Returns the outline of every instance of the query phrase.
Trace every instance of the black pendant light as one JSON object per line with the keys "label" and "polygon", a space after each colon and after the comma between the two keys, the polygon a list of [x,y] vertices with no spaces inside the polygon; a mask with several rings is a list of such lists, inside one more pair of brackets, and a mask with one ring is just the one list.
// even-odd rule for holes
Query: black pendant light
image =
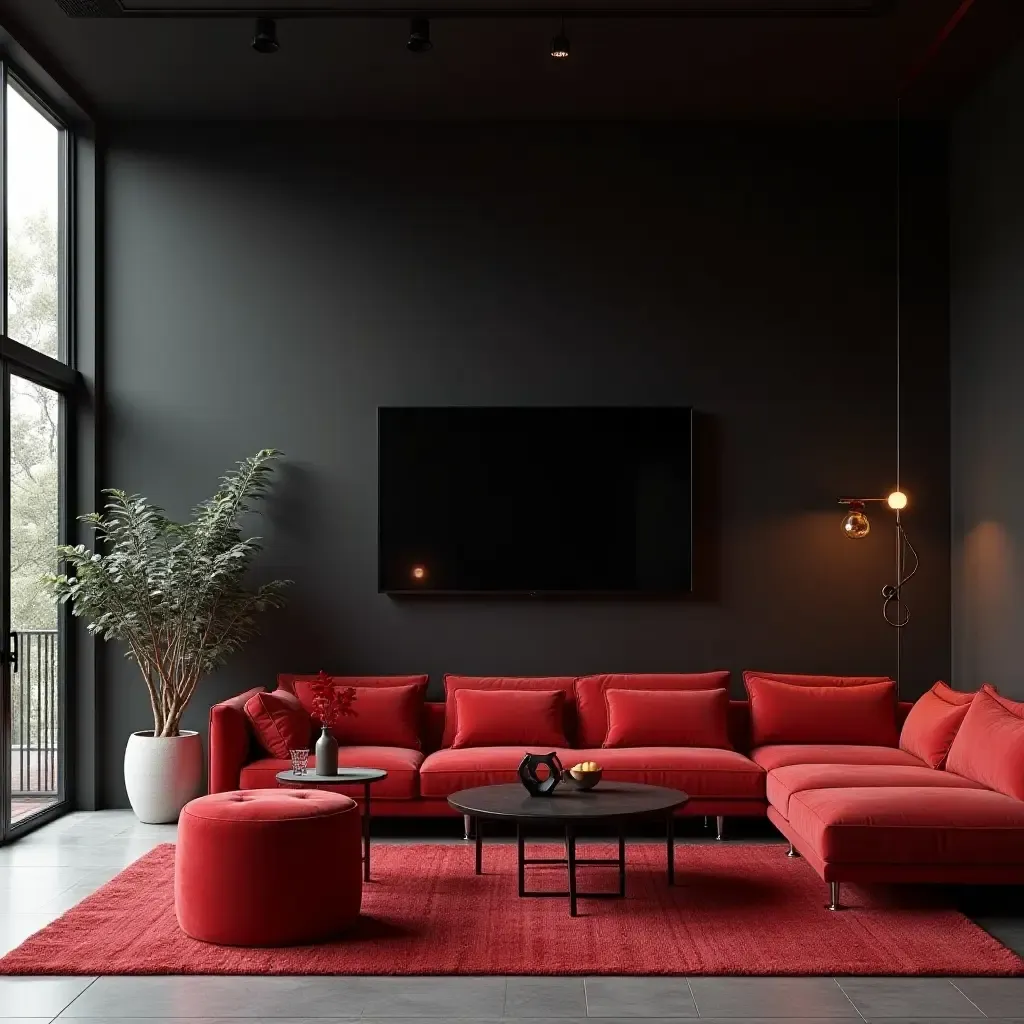
{"label": "black pendant light", "polygon": [[424,53],[432,50],[432,43],[430,37],[430,24],[428,18],[411,18],[410,27],[410,33],[406,44],[409,51],[415,53]]}
{"label": "black pendant light", "polygon": [[275,19],[270,18],[257,18],[252,46],[255,51],[262,54],[272,54],[277,52],[280,47]]}

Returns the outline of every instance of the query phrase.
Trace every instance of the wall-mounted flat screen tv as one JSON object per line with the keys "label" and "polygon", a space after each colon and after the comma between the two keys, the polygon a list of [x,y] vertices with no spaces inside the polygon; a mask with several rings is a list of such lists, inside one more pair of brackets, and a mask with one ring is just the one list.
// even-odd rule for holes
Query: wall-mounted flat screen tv
{"label": "wall-mounted flat screen tv", "polygon": [[613,594],[657,596],[686,593],[692,586],[692,416],[690,408],[644,407],[471,408],[383,407],[379,409],[379,591],[394,594]]}

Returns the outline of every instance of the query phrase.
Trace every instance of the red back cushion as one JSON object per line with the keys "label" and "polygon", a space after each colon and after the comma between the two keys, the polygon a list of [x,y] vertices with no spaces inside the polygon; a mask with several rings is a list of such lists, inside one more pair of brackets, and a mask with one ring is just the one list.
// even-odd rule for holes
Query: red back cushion
{"label": "red back cushion", "polygon": [[[958,694],[942,682],[938,682],[913,705],[904,723],[900,736],[900,749],[917,756],[932,768],[940,768],[945,761],[952,743],[967,713],[973,694]],[[948,693],[954,695],[952,700],[946,698]],[[965,701],[959,699],[965,696],[971,699]]]}
{"label": "red back cushion", "polygon": [[309,749],[312,725],[310,717],[295,695],[282,689],[271,692],[260,692],[251,697],[244,705],[244,711],[252,726],[258,741],[270,756],[282,759],[289,758],[289,750]]}
{"label": "red back cushion", "polygon": [[745,671],[743,675],[745,683],[750,676],[789,684],[816,687],[846,687],[868,685],[893,681],[887,676],[842,676],[774,673],[755,671]]}
{"label": "red back cushion", "polygon": [[425,685],[413,684],[408,686],[354,687],[356,698],[352,708],[357,714],[338,718],[331,732],[341,745],[365,745],[388,746],[417,750],[422,749],[423,706]]}
{"label": "red back cushion", "polygon": [[569,746],[564,731],[565,690],[517,690],[460,688],[453,693],[457,710],[458,728],[451,748],[518,745],[552,748]]}
{"label": "red back cushion", "polygon": [[970,705],[978,691],[961,691],[955,690],[944,682],[939,681],[935,683],[930,692],[941,698],[946,703],[952,705]]}
{"label": "red back cushion", "polygon": [[974,698],[951,746],[946,763],[946,770],[977,782],[1005,795],[1024,801],[1024,717],[1005,706],[989,688],[983,688]]}
{"label": "red back cushion", "polygon": [[730,675],[728,670],[695,674],[610,674],[581,677],[575,681],[575,690],[578,719],[578,742],[581,748],[598,747],[603,744],[608,731],[608,712],[605,693],[609,688],[621,690],[707,690],[728,689]]}
{"label": "red back cushion", "polygon": [[610,688],[605,691],[609,726],[603,747],[701,747],[731,749],[728,734],[728,693],[724,688],[713,690],[623,690]]}
{"label": "red back cushion", "polygon": [[559,690],[565,693],[564,711],[565,719],[563,731],[566,737],[574,736],[575,729],[574,705],[572,701],[574,677],[568,676],[544,677],[473,677],[454,675],[445,675],[446,704],[445,725],[442,741],[443,748],[451,746],[458,730],[458,711],[454,695],[462,689],[483,690]]}
{"label": "red back cushion", "polygon": [[896,725],[896,686],[893,680],[853,685],[814,686],[802,683],[795,685],[745,673],[745,681],[750,699],[753,746],[784,743],[852,744],[898,746],[898,731]]}

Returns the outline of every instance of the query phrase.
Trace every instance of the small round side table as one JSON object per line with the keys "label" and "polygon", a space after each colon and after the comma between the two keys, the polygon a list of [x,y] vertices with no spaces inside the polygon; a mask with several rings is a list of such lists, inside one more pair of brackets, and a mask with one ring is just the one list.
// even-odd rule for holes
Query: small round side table
{"label": "small round side table", "polygon": [[338,775],[324,776],[309,772],[300,775],[290,770],[278,772],[275,778],[280,786],[331,786],[363,784],[364,795],[362,812],[363,872],[364,881],[370,881],[370,859],[371,837],[370,829],[371,787],[373,783],[387,778],[388,774],[385,770],[356,767],[339,768]]}

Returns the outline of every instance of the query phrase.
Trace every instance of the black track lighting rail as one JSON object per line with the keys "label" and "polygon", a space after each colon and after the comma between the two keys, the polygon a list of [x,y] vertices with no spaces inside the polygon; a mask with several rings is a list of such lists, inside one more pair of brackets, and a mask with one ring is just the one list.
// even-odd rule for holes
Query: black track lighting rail
{"label": "black track lighting rail", "polygon": [[314,4],[298,6],[254,6],[244,7],[189,6],[139,7],[127,6],[120,0],[55,0],[65,13],[73,17],[151,19],[270,18],[284,20],[312,18],[406,19],[428,16],[432,18],[540,19],[553,17],[634,19],[673,18],[794,18],[831,19],[877,17],[891,12],[897,0],[840,0],[832,3],[806,4],[781,2],[776,4],[740,3],[726,5],[711,3],[680,5],[667,0],[664,4],[628,5],[617,6],[585,4],[562,6],[435,6],[427,2],[417,6],[382,6],[346,4]]}

